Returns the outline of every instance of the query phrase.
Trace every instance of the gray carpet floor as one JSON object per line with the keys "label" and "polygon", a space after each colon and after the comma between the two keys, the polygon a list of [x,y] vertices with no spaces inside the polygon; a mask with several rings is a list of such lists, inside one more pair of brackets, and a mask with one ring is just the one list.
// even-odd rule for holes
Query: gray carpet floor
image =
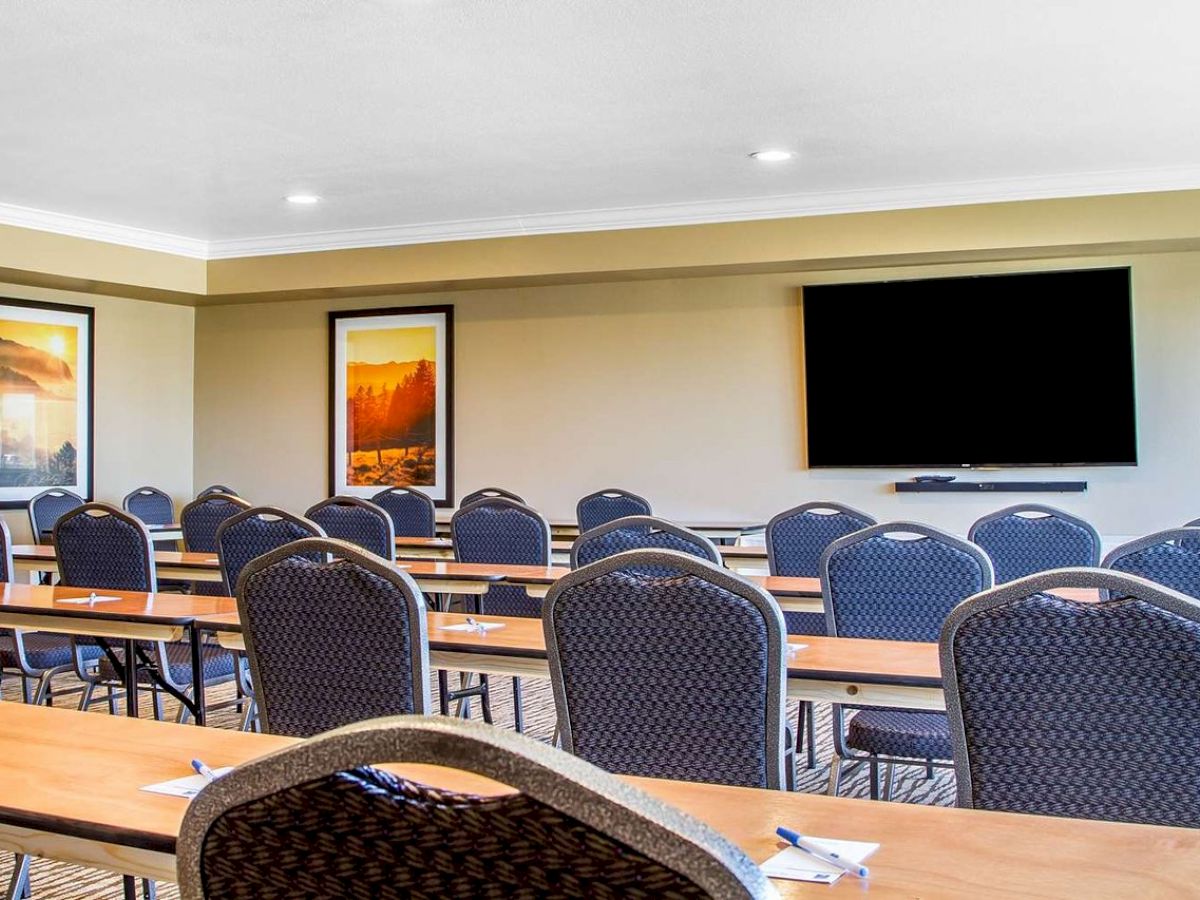
{"label": "gray carpet floor", "polygon": [[[34,900],[64,900],[78,898],[122,898],[122,882],[120,876],[46,860],[35,860],[32,866],[32,886]],[[893,802],[952,805],[954,800],[954,778],[950,770],[936,769],[933,779],[926,779],[923,768],[905,767],[897,771]],[[523,681],[526,733],[539,740],[550,741],[554,727],[553,698],[548,681],[527,678]],[[828,707],[817,707],[818,766],[811,770],[804,768],[802,758],[798,781],[799,791],[819,793],[826,789],[832,748],[831,725]],[[510,678],[493,678],[492,682],[493,712],[496,727],[513,727],[513,710]],[[863,770],[843,779],[842,792],[844,796],[867,797],[869,789],[866,774]],[[212,727],[238,728],[238,714],[232,710],[220,710],[210,716]],[[17,679],[5,678],[3,686],[3,702],[20,702],[20,694]],[[6,889],[12,867],[12,855],[0,854],[0,884]],[[174,885],[159,884],[159,896],[166,900],[173,900],[177,895]],[[210,691],[210,700],[222,699],[232,694],[232,686]],[[107,706],[100,703],[85,715],[107,715]],[[142,715],[151,716],[149,699],[143,693]],[[172,717],[177,709],[169,699],[165,704],[167,717]],[[796,723],[796,705],[789,703],[789,722]],[[477,700],[470,711],[472,718],[479,719],[481,712]],[[434,689],[435,705],[437,696],[435,680]]]}

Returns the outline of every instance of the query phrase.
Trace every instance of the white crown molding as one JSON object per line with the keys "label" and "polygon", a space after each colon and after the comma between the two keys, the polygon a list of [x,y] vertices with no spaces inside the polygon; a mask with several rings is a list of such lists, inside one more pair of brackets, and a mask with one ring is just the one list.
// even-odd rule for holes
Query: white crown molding
{"label": "white crown molding", "polygon": [[218,240],[210,241],[0,203],[0,223],[206,260],[407,245],[529,235],[661,227],[1047,199],[1200,189],[1200,166],[1138,170],[1130,170],[798,194],[516,216]]}

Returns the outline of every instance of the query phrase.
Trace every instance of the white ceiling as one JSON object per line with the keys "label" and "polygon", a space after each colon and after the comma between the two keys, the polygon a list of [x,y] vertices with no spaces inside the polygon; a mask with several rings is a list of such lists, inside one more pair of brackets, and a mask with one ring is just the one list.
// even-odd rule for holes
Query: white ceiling
{"label": "white ceiling", "polygon": [[[1200,5],[1193,0],[823,0],[108,0],[4,0],[0,25],[0,221],[209,256],[479,236],[1200,186]],[[745,154],[767,146],[795,149],[799,158],[777,166],[753,162]],[[291,207],[281,197],[302,190],[326,198],[316,207]]]}

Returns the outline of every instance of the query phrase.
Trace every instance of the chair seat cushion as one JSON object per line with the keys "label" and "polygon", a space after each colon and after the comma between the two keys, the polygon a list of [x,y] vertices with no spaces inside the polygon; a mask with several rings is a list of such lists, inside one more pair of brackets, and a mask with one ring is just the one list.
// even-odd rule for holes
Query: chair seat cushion
{"label": "chair seat cushion", "polygon": [[868,709],[856,713],[850,721],[847,730],[847,746],[862,752],[891,757],[944,760],[952,758],[952,749],[947,716],[942,713],[913,712],[887,709]]}
{"label": "chair seat cushion", "polygon": [[[202,648],[202,661],[205,684],[232,677],[234,669],[234,661],[232,652],[215,645],[204,644]],[[191,644],[182,642],[166,644],[166,651],[169,667],[169,680],[176,685],[191,685]],[[106,656],[100,659],[99,674],[103,681],[117,681],[117,673]],[[157,663],[153,642],[141,642],[141,647],[146,658]],[[139,675],[139,684],[151,683],[150,674],[144,670]]]}
{"label": "chair seat cushion", "polygon": [[[70,635],[35,632],[24,634],[22,639],[25,649],[26,662],[33,670],[42,670],[72,665],[72,651]],[[6,669],[19,669],[14,636],[10,633],[5,633],[0,638],[0,664]],[[80,649],[84,660],[93,660],[99,657],[102,651],[95,644],[81,644]]]}

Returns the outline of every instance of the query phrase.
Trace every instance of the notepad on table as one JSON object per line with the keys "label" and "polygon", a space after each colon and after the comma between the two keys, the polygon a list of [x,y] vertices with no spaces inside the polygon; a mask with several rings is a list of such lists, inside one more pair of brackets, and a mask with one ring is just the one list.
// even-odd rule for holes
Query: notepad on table
{"label": "notepad on table", "polygon": [[803,649],[807,649],[808,645],[803,643],[788,643],[787,646],[789,655]]}
{"label": "notepad on table", "polygon": [[[196,796],[209,782],[203,775],[196,774],[141,787],[143,791],[165,795],[185,798],[189,799]],[[213,774],[218,778],[232,771],[233,766],[213,769]]]}
{"label": "notepad on table", "polygon": [[[770,878],[830,884],[836,883],[845,873],[841,869],[814,856],[797,847],[788,846],[762,864],[761,869]],[[879,843],[873,843],[811,837],[807,838],[825,849],[838,854],[844,858],[860,864],[879,848]]]}
{"label": "notepad on table", "polygon": [[55,598],[55,602],[60,603],[76,605],[90,605],[99,603],[120,601],[121,597],[113,596],[89,595],[91,596],[64,598]]}
{"label": "notepad on table", "polygon": [[500,622],[479,622],[474,624],[468,623],[462,623],[450,625],[444,625],[438,626],[439,630],[459,632],[479,632],[483,633],[504,627],[506,623]]}

